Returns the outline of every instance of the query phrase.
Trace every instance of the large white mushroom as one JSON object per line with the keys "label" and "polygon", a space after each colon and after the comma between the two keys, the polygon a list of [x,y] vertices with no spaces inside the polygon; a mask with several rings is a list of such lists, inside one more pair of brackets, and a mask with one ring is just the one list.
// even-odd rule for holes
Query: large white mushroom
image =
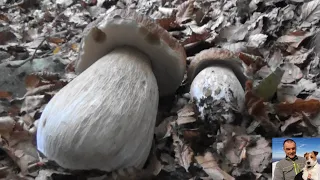
{"label": "large white mushroom", "polygon": [[225,105],[218,110],[229,124],[235,119],[234,113],[229,113],[234,110],[241,112],[244,110],[244,89],[247,78],[244,73],[241,60],[229,50],[216,48],[210,48],[202,51],[195,56],[190,65],[188,71],[188,80],[191,85],[190,90],[191,98],[195,100],[203,119],[208,114],[205,110],[214,111],[216,110],[210,106],[214,105],[215,101],[225,101]]}
{"label": "large white mushroom", "polygon": [[161,96],[173,94],[182,82],[185,70],[186,56],[184,49],[167,31],[162,28],[153,20],[132,10],[114,10],[84,30],[85,34],[82,41],[78,60],[76,64],[76,72],[80,74],[54,96],[45,108],[39,121],[37,136],[37,147],[49,160],[53,160],[62,167],[72,170],[85,170],[96,169],[104,171],[111,171],[131,167],[142,168],[146,161],[151,147],[156,119],[159,95]]}

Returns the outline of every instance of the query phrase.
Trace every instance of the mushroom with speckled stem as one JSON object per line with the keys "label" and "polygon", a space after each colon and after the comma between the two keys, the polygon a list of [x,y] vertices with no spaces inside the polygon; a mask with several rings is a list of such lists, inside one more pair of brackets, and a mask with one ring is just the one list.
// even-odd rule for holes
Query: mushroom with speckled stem
{"label": "mushroom with speckled stem", "polygon": [[85,29],[75,70],[79,75],[57,93],[46,106],[40,118],[37,133],[37,149],[50,160],[54,161],[63,168],[74,170],[86,170],[95,169],[105,171],[111,171],[133,167],[140,169],[144,166],[150,151],[154,132],[159,97],[173,94],[180,85],[184,77],[186,62],[186,54],[179,42],[153,20],[146,16],[138,13],[133,10],[122,10],[118,9],[110,12],[105,16],[96,20]]}
{"label": "mushroom with speckled stem", "polygon": [[[216,48],[209,49],[206,49],[195,55],[188,68],[188,81],[191,85],[190,90],[191,99],[195,101],[199,109],[202,119],[213,113],[221,113],[226,123],[230,123],[234,121],[235,115],[229,112],[236,110],[241,113],[244,109],[244,89],[247,78],[244,74],[241,61],[235,54],[228,50]],[[220,107],[213,107],[220,103]]]}

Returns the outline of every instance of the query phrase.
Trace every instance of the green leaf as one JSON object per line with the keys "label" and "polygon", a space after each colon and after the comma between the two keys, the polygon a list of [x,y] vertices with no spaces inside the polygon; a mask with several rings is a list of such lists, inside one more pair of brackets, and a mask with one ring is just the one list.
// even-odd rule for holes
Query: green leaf
{"label": "green leaf", "polygon": [[277,67],[275,71],[270,74],[269,76],[262,80],[258,86],[254,88],[254,92],[260,97],[265,99],[263,100],[268,100],[272,98],[275,93],[276,93],[278,85],[280,84],[282,77],[284,73],[284,69],[283,71],[280,67]]}

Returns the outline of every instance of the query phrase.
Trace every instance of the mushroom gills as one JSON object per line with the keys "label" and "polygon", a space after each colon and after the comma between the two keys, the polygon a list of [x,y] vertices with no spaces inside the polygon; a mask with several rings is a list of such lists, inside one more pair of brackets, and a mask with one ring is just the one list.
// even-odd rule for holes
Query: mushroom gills
{"label": "mushroom gills", "polygon": [[96,169],[104,171],[111,171],[129,167],[142,168],[147,159],[151,148],[157,112],[159,96],[157,82],[152,70],[148,57],[136,49],[126,46],[117,48],[94,63],[57,93],[46,106],[39,121],[37,136],[37,147],[48,159],[53,160],[62,167],[73,170],[85,170]]}
{"label": "mushroom gills", "polygon": [[209,116],[214,116],[217,112],[221,113],[222,117],[225,119],[226,123],[230,123],[234,121],[235,117],[234,113],[231,111],[236,110],[242,112],[244,108],[244,91],[238,79],[231,69],[226,67],[218,66],[211,66],[202,70],[193,80],[191,84],[190,91],[191,98],[194,100],[199,110],[202,119]]}

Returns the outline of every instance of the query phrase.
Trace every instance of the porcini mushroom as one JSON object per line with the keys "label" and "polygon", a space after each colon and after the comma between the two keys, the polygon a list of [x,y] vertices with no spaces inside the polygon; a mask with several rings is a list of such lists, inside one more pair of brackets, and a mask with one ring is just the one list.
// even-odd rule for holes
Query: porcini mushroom
{"label": "porcini mushroom", "polygon": [[132,10],[114,10],[94,24],[84,30],[85,34],[82,41],[79,55],[79,59],[76,63],[76,71],[79,75],[56,94],[46,106],[39,121],[37,136],[37,148],[50,160],[54,161],[63,168],[74,170],[85,170],[96,169],[104,171],[112,171],[129,167],[142,168],[147,159],[152,143],[159,96],[173,94],[182,82],[185,70],[186,56],[184,49],[167,31],[162,28],[153,20]]}
{"label": "porcini mushroom", "polygon": [[204,50],[197,54],[191,62],[188,71],[188,81],[191,85],[190,90],[191,99],[195,100],[202,118],[203,118],[207,115],[206,110],[214,109],[212,106],[216,100],[225,100],[224,104],[220,109],[226,121],[230,123],[234,120],[234,115],[230,111],[235,109],[241,112],[244,108],[244,88],[247,77],[244,75],[241,61],[237,56],[230,51],[224,49],[214,48]]}

